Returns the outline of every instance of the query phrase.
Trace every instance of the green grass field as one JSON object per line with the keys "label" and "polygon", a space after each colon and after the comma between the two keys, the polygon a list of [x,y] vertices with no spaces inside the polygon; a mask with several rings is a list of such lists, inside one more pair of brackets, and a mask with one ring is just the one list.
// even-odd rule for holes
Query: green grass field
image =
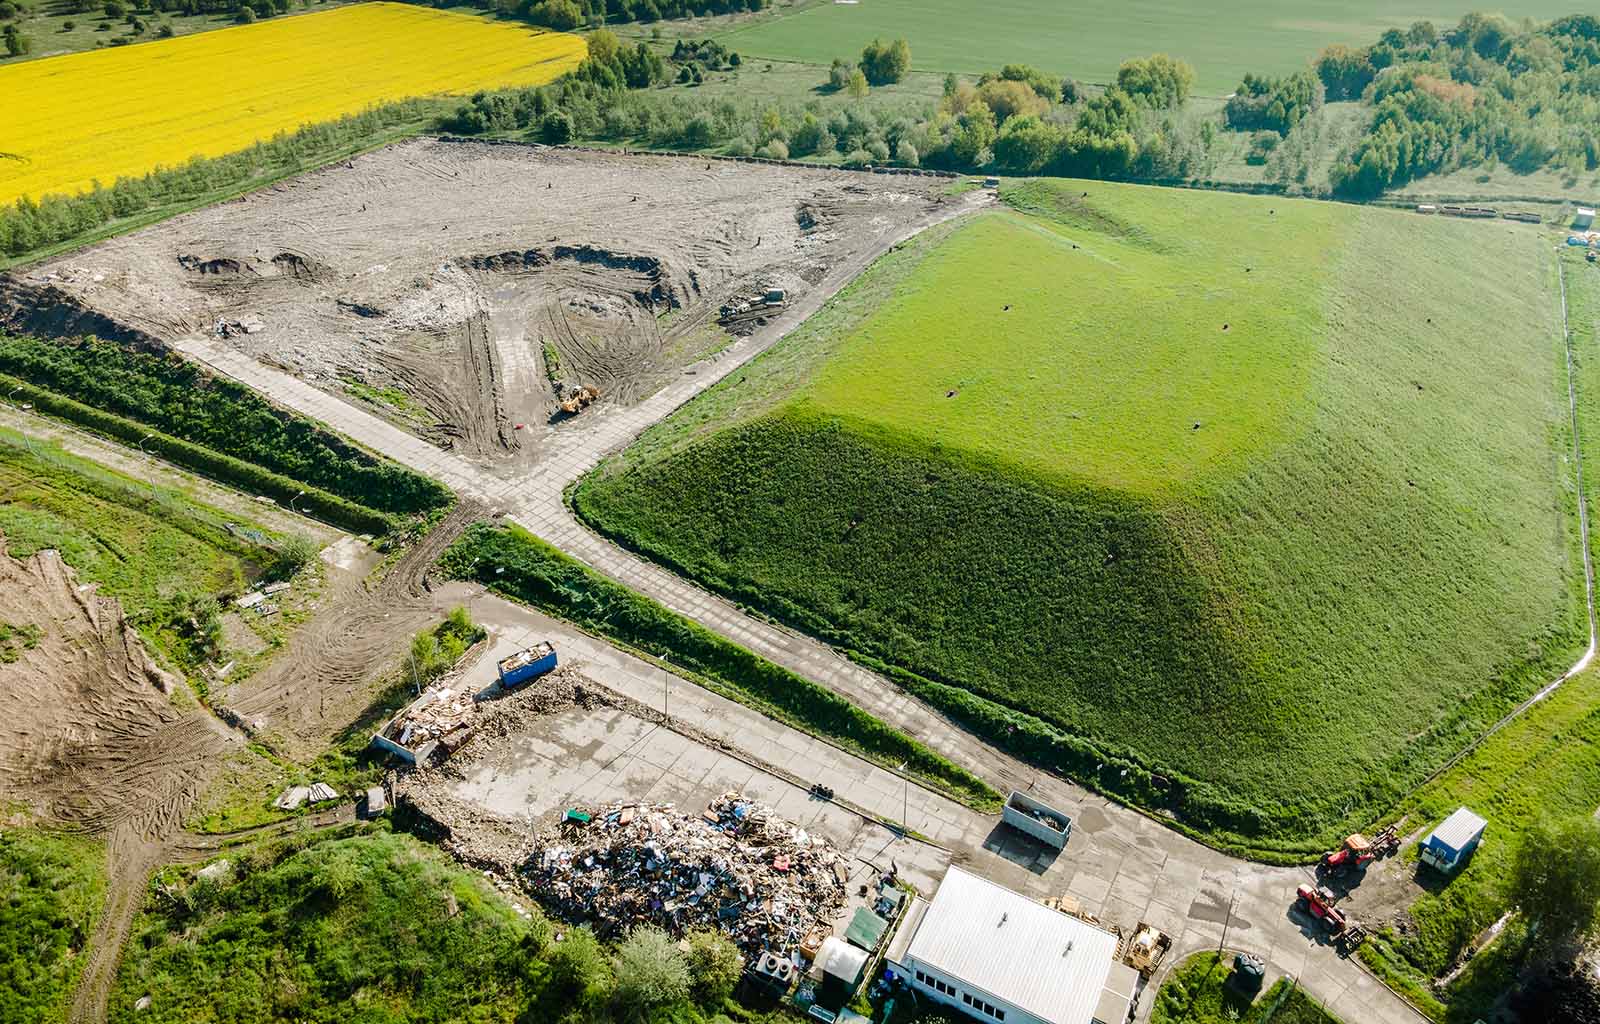
{"label": "green grass field", "polygon": [[[1278,74],[1299,70],[1329,44],[1367,45],[1389,27],[1404,28],[1416,19],[1432,19],[1442,30],[1476,7],[1426,0],[1393,9],[1373,0],[1319,0],[1290,9],[1262,0],[1226,5],[1183,5],[1164,0],[1140,0],[1115,6],[1030,0],[1007,4],[1003,13],[979,0],[864,0],[860,4],[818,3],[801,5],[785,16],[757,21],[721,34],[718,40],[748,56],[828,64],[835,56],[854,60],[872,37],[909,39],[915,69],[977,73],[1017,61],[1088,82],[1110,83],[1123,59],[1164,51],[1195,65],[1199,93],[1221,96],[1235,89],[1246,72]],[[1572,4],[1547,0],[1513,0],[1493,8],[1513,18],[1528,17],[1546,20],[1573,12]]]}
{"label": "green grass field", "polygon": [[27,829],[6,828],[0,835],[0,1008],[0,1019],[36,1024],[54,1024],[67,1018],[68,997],[83,967],[85,948],[104,895],[104,850],[99,844],[82,838],[58,836]]}
{"label": "green grass field", "polygon": [[[1017,208],[937,230],[885,257],[783,345],[697,400],[588,478],[573,495],[581,516],[611,536],[732,596],[898,672],[917,693],[1041,760],[1147,806],[1171,807],[1194,829],[1259,850],[1302,850],[1373,814],[1582,648],[1581,580],[1564,463],[1560,347],[1550,250],[1536,231],[1329,204],[1060,181],[1010,189]],[[1044,719],[1053,731],[1018,727],[1019,715]],[[1132,774],[1093,775],[1111,757]]]}
{"label": "green grass field", "polygon": [[[1417,1005],[1440,1022],[1469,1022],[1486,1015],[1498,994],[1508,988],[1517,965],[1512,955],[1518,930],[1513,926],[1442,994],[1431,989],[1430,980],[1447,972],[1466,948],[1508,909],[1501,888],[1521,833],[1542,818],[1559,819],[1592,814],[1600,800],[1600,671],[1591,669],[1568,683],[1410,798],[1401,809],[1410,828],[1440,821],[1458,806],[1469,806],[1492,822],[1482,845],[1459,873],[1415,902],[1408,911],[1416,927],[1402,934],[1386,930],[1361,956],[1396,986],[1415,993]],[[1581,356],[1600,343],[1600,269],[1572,251],[1564,253],[1574,347],[1578,359],[1579,430],[1584,439],[1585,484],[1591,513],[1600,501],[1600,454],[1591,442],[1600,436],[1600,365]],[[1600,558],[1600,545],[1592,534],[1593,557]]]}

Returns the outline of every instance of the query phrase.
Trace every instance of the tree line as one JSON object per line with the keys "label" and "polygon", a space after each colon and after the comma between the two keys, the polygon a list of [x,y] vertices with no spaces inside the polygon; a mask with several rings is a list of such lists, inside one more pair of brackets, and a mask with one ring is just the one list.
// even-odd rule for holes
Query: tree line
{"label": "tree line", "polygon": [[1247,76],[1226,107],[1228,126],[1243,130],[1266,129],[1285,134],[1326,100],[1357,100],[1371,113],[1365,129],[1334,167],[1330,181],[1336,194],[1365,199],[1427,175],[1470,167],[1503,165],[1521,174],[1550,167],[1572,177],[1600,169],[1600,19],[1588,14],[1568,16],[1538,27],[1520,27],[1497,15],[1471,14],[1443,33],[1430,22],[1418,21],[1405,30],[1390,29],[1368,47],[1328,46],[1306,71],[1279,79]]}

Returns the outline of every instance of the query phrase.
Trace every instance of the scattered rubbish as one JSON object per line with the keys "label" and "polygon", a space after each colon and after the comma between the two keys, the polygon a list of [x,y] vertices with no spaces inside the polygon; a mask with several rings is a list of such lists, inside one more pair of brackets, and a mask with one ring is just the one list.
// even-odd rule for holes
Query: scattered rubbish
{"label": "scattered rubbish", "polygon": [[471,735],[477,708],[476,698],[470,692],[457,692],[450,688],[428,689],[415,701],[389,721],[373,738],[372,745],[396,754],[413,763],[422,763],[441,745],[449,752],[453,752]]}
{"label": "scattered rubbish", "polygon": [[282,810],[294,810],[305,804],[310,795],[310,787],[304,786],[291,786],[284,791],[274,802],[273,806]]}
{"label": "scattered rubbish", "polygon": [[231,875],[232,865],[231,861],[227,859],[221,859],[200,869],[196,873],[197,878],[212,881],[224,880]]}
{"label": "scattered rubbish", "polygon": [[650,922],[679,933],[695,927],[717,927],[730,936],[752,962],[766,950],[789,951],[819,944],[844,906],[848,866],[843,856],[824,840],[777,816],[771,809],[728,792],[698,815],[681,814],[671,805],[614,804],[588,813],[572,807],[538,841],[521,870],[528,885],[554,912],[571,921],[591,921],[601,937]]}
{"label": "scattered rubbish", "polygon": [[234,603],[239,609],[252,609],[266,600],[266,595],[257,591],[251,591],[236,599]]}

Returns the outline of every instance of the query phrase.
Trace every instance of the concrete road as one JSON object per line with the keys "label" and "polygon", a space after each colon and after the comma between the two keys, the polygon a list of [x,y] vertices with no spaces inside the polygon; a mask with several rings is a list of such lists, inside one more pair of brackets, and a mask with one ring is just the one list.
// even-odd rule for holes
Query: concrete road
{"label": "concrete road", "polygon": [[[1072,814],[1080,823],[1067,853],[1046,864],[993,833],[993,823],[916,787],[912,824],[1003,882],[1033,894],[1071,892],[1109,921],[1151,920],[1175,936],[1177,955],[1217,946],[1227,929],[1226,945],[1262,953],[1277,971],[1299,977],[1303,986],[1349,1024],[1411,1024],[1422,1019],[1410,1006],[1317,938],[1308,923],[1289,912],[1296,884],[1309,876],[1305,872],[1264,867],[1217,853],[1061,778],[1045,775],[988,745],[819,641],[745,615],[732,605],[588,532],[560,501],[566,486],[703,390],[781,340],[878,256],[916,231],[882,237],[875,248],[834,268],[822,283],[766,327],[687,369],[681,377],[632,409],[601,407],[584,414],[580,429],[562,431],[537,466],[507,476],[440,450],[301,380],[257,362],[206,336],[191,336],[173,343],[184,354],[396,460],[508,513],[509,517],[567,553],[730,639],[834,691],[983,777],[1002,792],[1016,787]],[[930,214],[918,230],[991,202],[980,192]],[[867,799],[882,780],[864,769],[861,788],[834,788]],[[711,704],[712,714],[736,722],[740,708]],[[896,782],[877,803],[892,804]],[[596,664],[605,645],[590,641]]]}

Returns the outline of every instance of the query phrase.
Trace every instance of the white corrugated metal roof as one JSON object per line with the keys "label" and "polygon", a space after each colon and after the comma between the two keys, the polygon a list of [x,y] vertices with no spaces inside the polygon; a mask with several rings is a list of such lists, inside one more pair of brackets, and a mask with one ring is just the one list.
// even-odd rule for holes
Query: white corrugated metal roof
{"label": "white corrugated metal roof", "polygon": [[1050,1024],[1088,1024],[1101,1001],[1116,948],[1116,938],[1106,931],[1050,909],[1004,887],[952,866],[933,898],[905,955],[976,990],[1011,1004]]}
{"label": "white corrugated metal roof", "polygon": [[1429,834],[1429,840],[1437,840],[1452,850],[1461,851],[1486,827],[1486,820],[1463,806],[1459,808]]}

